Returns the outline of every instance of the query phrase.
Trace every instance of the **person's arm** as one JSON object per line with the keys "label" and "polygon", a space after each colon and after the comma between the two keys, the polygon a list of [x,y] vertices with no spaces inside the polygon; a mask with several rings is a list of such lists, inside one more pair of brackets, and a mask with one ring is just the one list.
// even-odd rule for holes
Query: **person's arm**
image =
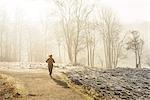
{"label": "person's arm", "polygon": [[49,58],[46,60],[46,64],[48,62]]}
{"label": "person's arm", "polygon": [[53,63],[55,63],[54,59],[53,58]]}

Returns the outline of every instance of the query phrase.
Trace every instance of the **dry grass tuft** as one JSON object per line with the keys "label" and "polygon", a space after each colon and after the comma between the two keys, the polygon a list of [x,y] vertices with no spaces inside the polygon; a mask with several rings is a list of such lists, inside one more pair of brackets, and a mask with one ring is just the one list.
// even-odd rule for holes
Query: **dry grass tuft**
{"label": "dry grass tuft", "polygon": [[25,88],[22,82],[10,76],[2,74],[0,74],[0,100],[3,99],[13,99],[14,98],[26,96],[28,93],[27,89]]}

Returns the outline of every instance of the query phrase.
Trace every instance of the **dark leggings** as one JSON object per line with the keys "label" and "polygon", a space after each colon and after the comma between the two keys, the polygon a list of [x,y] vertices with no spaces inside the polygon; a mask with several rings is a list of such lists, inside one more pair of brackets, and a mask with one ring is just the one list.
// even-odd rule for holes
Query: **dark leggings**
{"label": "dark leggings", "polygon": [[53,66],[54,65],[48,65],[49,73],[50,76],[52,74]]}

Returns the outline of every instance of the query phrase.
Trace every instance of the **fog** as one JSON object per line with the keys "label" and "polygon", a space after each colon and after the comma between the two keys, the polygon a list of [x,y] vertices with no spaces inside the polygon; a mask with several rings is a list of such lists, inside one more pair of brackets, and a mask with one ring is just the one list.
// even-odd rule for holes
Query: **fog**
{"label": "fog", "polygon": [[[150,48],[149,43],[150,45],[150,12],[150,0],[126,0],[122,1],[118,0],[61,0],[0,0],[0,62],[40,62],[44,63],[48,56],[48,55],[52,54],[57,63],[61,63],[79,65],[105,67],[110,66],[106,60],[108,56],[113,60],[117,61],[116,66],[114,63],[114,67],[123,66],[135,66],[135,56],[133,51],[126,49],[128,40],[130,40],[132,31],[138,31],[140,39],[144,40],[144,45],[142,46],[141,59],[142,66],[147,67],[150,59],[150,54],[149,52]],[[110,37],[110,41],[113,41],[109,49],[112,49],[112,52],[108,50],[107,46],[105,46],[109,40],[104,39],[105,32],[111,30],[112,32]],[[121,45],[122,45],[118,55],[115,47],[113,50],[114,45],[120,45],[113,42],[119,43],[125,36],[125,38]],[[114,29],[106,29],[108,23],[102,22],[108,20],[110,18],[110,26]],[[114,57],[115,54],[120,56]],[[107,53],[104,51],[108,51]],[[69,38],[66,37],[69,36]]]}

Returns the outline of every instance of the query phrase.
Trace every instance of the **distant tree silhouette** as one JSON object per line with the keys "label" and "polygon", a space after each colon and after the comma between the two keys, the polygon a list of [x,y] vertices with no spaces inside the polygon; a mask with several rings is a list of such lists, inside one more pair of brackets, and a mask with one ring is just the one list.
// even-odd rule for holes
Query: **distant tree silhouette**
{"label": "distant tree silhouette", "polygon": [[143,48],[144,42],[140,37],[140,33],[139,32],[135,30],[136,31],[131,31],[130,34],[131,32],[131,37],[129,39],[128,44],[127,42],[128,47],[127,45],[127,50],[132,50],[135,54],[136,68],[141,68],[141,59]]}

